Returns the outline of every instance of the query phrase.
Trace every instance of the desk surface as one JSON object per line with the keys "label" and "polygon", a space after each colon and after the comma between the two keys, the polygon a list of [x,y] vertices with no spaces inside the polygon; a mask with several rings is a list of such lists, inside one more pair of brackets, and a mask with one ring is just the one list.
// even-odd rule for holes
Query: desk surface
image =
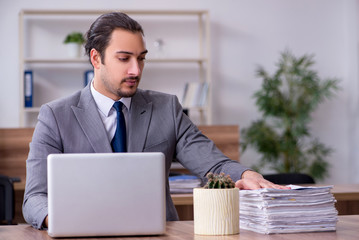
{"label": "desk surface", "polygon": [[[333,184],[333,188],[331,191],[336,199],[337,201],[346,200],[359,200],[359,184],[335,184],[334,186]],[[171,194],[173,201],[175,205],[193,205],[193,195],[191,194]],[[325,186],[323,185],[315,184],[313,185],[309,185],[312,186]]]}
{"label": "desk surface", "polygon": [[[132,240],[147,239],[163,239],[170,240],[174,239],[179,240],[188,240],[192,239],[199,240],[232,240],[236,239],[245,240],[259,239],[274,240],[295,240],[299,239],[306,240],[322,240],[320,239],[331,240],[340,239],[351,240],[358,239],[359,233],[359,215],[353,215],[349,216],[339,216],[339,220],[337,224],[337,232],[331,232],[302,233],[294,234],[281,234],[265,235],[245,230],[240,230],[240,235],[216,236],[193,235],[193,221],[186,221],[168,222],[167,225],[166,234],[162,236],[144,237],[129,237],[113,238],[109,237],[101,238],[78,238],[84,240],[128,239]],[[24,224],[25,225],[5,226],[0,226],[0,239],[13,240],[23,239],[32,240],[36,240],[40,239],[45,240],[49,240],[54,238],[49,237],[46,231],[37,230],[28,225]],[[62,240],[66,240],[66,238],[61,238]]]}

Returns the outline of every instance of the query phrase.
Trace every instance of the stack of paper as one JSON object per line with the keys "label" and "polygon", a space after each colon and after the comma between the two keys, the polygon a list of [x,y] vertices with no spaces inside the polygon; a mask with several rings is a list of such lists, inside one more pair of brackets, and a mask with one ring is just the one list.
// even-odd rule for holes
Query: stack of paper
{"label": "stack of paper", "polygon": [[240,228],[249,230],[265,234],[280,233],[293,233],[304,232],[327,231],[336,231],[336,226],[338,213],[334,205],[336,201],[331,191],[332,186],[316,187],[305,187],[290,185],[291,189],[288,190],[278,189],[240,190]]}
{"label": "stack of paper", "polygon": [[169,181],[170,191],[172,193],[191,193],[193,192],[193,188],[200,187],[201,187],[202,182],[198,177],[191,175],[179,175],[177,176],[173,176],[169,177]]}

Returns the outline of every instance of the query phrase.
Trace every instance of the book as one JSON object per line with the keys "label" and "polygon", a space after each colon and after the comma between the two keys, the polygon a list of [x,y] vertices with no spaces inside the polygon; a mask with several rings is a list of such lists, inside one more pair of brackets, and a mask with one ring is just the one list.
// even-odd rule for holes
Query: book
{"label": "book", "polygon": [[170,176],[169,179],[170,193],[193,193],[193,188],[200,187],[201,187],[202,183],[201,179],[193,175],[182,174],[180,175],[174,176]]}
{"label": "book", "polygon": [[92,80],[94,76],[94,71],[92,70],[87,70],[86,72],[85,70],[84,77],[84,86],[87,86]]}
{"label": "book", "polygon": [[26,70],[24,73],[24,105],[26,108],[33,107],[33,72],[30,70]]}
{"label": "book", "polygon": [[184,92],[181,104],[182,104],[183,108],[200,107],[206,106],[205,105],[207,101],[208,89],[208,83],[206,82],[200,83],[202,82],[189,82],[191,83],[186,83],[184,88]]}

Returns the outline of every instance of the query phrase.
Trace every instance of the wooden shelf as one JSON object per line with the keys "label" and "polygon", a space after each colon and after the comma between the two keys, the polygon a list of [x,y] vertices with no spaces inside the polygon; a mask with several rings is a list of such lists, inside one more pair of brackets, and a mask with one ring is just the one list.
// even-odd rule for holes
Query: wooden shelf
{"label": "wooden shelf", "polygon": [[75,59],[77,58],[69,59],[59,59],[41,58],[26,58],[25,60],[24,58],[24,63],[28,63],[28,64],[32,63],[49,64],[53,64],[70,63],[89,63],[89,60],[87,59]]}
{"label": "wooden shelf", "polygon": [[[113,9],[87,10],[71,9],[56,10],[24,9],[19,14],[19,50],[20,72],[22,73],[26,70],[33,70],[33,88],[38,92],[45,88],[46,94],[36,94],[36,107],[52,99],[48,96],[62,96],[80,87],[78,80],[84,77],[79,74],[88,70],[91,66],[87,57],[75,58],[68,58],[60,39],[66,32],[73,31],[72,26],[77,24],[81,32],[86,31],[89,25],[101,14],[116,11],[120,11],[139,19],[143,25],[149,24],[149,33],[155,31],[151,39],[151,34],[146,34],[146,41],[153,41],[159,36],[168,35],[168,42],[174,44],[168,50],[163,58],[154,58],[158,56],[148,54],[146,64],[154,66],[150,73],[158,80],[159,88],[150,88],[154,90],[166,92],[167,79],[161,79],[161,70],[168,70],[167,74],[173,74],[179,77],[175,81],[184,85],[186,81],[192,81],[207,82],[209,87],[207,104],[203,107],[190,107],[190,113],[196,118],[195,124],[212,124],[211,95],[210,44],[210,29],[209,12],[205,10],[135,10]],[[39,113],[39,108],[24,108],[24,78],[20,73],[20,115],[20,127],[32,127],[36,119],[35,113]],[[50,81],[59,82],[60,71],[64,71],[67,82],[57,89],[51,89]],[[179,87],[173,88],[169,86],[169,93],[181,97]],[[186,51],[177,47],[182,35],[186,42],[184,46]],[[178,25],[185,24],[181,32],[173,28],[172,22]],[[153,45],[147,45],[149,53],[155,52]],[[185,74],[194,74],[189,77],[181,78],[184,70],[188,70]],[[192,22],[191,27],[186,25],[188,21]],[[48,45],[45,50],[44,45]]]}
{"label": "wooden shelf", "polygon": [[65,9],[61,10],[37,10],[25,9],[21,11],[21,14],[32,15],[83,15],[98,15],[106,13],[115,11],[119,11],[123,12],[127,14],[138,15],[204,15],[208,14],[208,11],[204,10],[149,10],[125,10],[121,9],[101,10],[69,10]]}
{"label": "wooden shelf", "polygon": [[24,112],[31,113],[38,113],[40,111],[40,107],[26,107],[28,108],[24,108]]}
{"label": "wooden shelf", "polygon": [[[66,59],[61,59],[41,58],[25,58],[23,63],[32,64],[30,63],[41,64],[53,64],[74,63],[89,63],[88,59],[81,58],[75,59],[77,58],[70,59],[72,58]],[[146,59],[145,62],[156,63],[167,63],[165,62],[174,63],[199,63],[206,62],[209,60],[205,58],[161,58],[155,59],[157,58],[153,58],[151,59]]]}

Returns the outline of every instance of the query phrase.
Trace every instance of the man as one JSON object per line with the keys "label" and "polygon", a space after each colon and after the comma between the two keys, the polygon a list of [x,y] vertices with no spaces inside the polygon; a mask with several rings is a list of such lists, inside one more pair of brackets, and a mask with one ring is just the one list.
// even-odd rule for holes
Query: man
{"label": "man", "polygon": [[[36,228],[40,229],[47,226],[47,156],[51,153],[89,153],[112,152],[111,143],[116,131],[116,120],[117,112],[112,106],[117,100],[123,103],[122,111],[124,115],[127,131],[126,144],[127,152],[164,152],[166,159],[166,173],[168,177],[171,163],[174,157],[195,174],[203,178],[210,171],[215,173],[224,172],[231,175],[232,179],[237,180],[236,186],[241,189],[254,189],[268,187],[283,188],[267,181],[259,174],[224,156],[209,139],[204,136],[182,111],[182,107],[175,96],[156,92],[138,89],[147,52],[142,29],[138,23],[123,13],[109,13],[101,16],[93,23],[87,34],[86,52],[94,69],[94,79],[88,86],[71,96],[43,105],[40,111],[37,124],[33,136],[27,161],[27,177],[23,208],[23,214],[27,222]],[[168,181],[166,198],[167,204],[166,220],[179,220],[169,193]]]}

